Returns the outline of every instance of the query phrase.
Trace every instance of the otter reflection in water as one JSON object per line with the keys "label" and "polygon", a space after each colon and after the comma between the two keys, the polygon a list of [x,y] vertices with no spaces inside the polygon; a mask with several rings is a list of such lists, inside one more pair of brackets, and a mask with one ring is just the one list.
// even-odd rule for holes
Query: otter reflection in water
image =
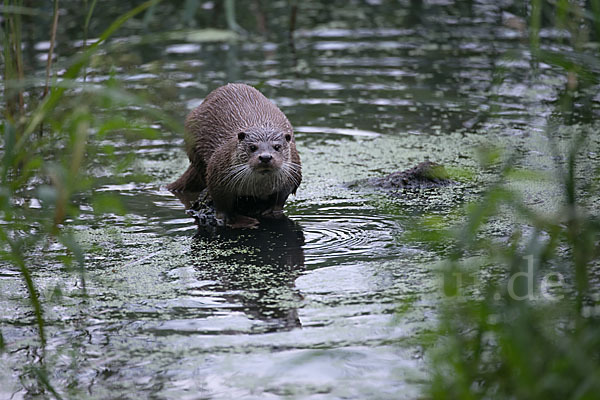
{"label": "otter reflection in water", "polygon": [[233,231],[227,228],[200,223],[192,249],[197,254],[202,256],[199,260],[211,260],[202,262],[196,268],[202,279],[218,281],[224,292],[222,296],[230,302],[242,304],[245,313],[250,317],[266,322],[266,331],[286,330],[301,326],[297,310],[298,302],[303,298],[295,286],[295,280],[304,269],[304,235],[299,225],[285,217],[278,219],[261,219],[260,224],[255,230]]}

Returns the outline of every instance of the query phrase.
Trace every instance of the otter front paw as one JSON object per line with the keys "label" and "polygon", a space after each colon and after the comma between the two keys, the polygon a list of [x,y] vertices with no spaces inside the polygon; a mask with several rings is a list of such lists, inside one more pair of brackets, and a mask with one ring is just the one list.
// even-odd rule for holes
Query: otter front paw
{"label": "otter front paw", "polygon": [[234,229],[245,228],[257,228],[259,224],[258,220],[254,218],[246,216],[239,215],[227,220],[227,226]]}
{"label": "otter front paw", "polygon": [[282,206],[275,206],[273,207],[268,209],[261,213],[261,217],[262,216],[266,218],[279,219],[286,217],[285,216]]}

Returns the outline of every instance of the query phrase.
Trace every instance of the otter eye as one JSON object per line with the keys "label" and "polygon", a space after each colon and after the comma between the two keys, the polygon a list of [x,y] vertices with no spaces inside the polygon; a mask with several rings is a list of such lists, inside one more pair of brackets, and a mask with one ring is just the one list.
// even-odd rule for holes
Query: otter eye
{"label": "otter eye", "polygon": [[276,144],[272,146],[275,151],[280,151],[281,147],[281,145],[280,144]]}
{"label": "otter eye", "polygon": [[239,132],[237,136],[238,136],[239,141],[245,140],[244,139],[246,134],[244,133],[246,132]]}
{"label": "otter eye", "polygon": [[291,139],[291,135],[290,134],[286,134],[285,136],[285,140],[288,142],[290,142]]}
{"label": "otter eye", "polygon": [[254,152],[259,148],[255,145],[253,144],[249,146],[250,151]]}

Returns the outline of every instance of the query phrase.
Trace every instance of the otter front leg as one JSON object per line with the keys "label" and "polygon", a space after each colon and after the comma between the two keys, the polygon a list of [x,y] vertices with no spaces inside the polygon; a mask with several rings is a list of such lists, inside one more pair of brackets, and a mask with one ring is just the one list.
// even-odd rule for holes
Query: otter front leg
{"label": "otter front leg", "polygon": [[224,220],[226,226],[234,229],[243,228],[255,228],[259,225],[259,221],[254,218],[235,213],[234,196],[221,196],[217,195],[213,197],[213,201],[217,214],[217,218]]}
{"label": "otter front leg", "polygon": [[235,215],[231,217],[226,217],[225,221],[227,226],[234,229],[245,228],[257,228],[259,224],[258,220],[254,218],[242,215]]}
{"label": "otter front leg", "polygon": [[290,192],[284,191],[275,194],[272,199],[273,205],[261,213],[261,216],[268,218],[280,219],[286,217],[283,210],[283,206],[289,195]]}
{"label": "otter front leg", "polygon": [[224,223],[227,227],[235,229],[242,228],[255,228],[259,225],[259,221],[254,218],[242,215],[236,214],[228,214],[224,212],[217,211],[217,218],[224,221]]}
{"label": "otter front leg", "polygon": [[269,208],[261,213],[261,216],[268,218],[280,219],[284,217],[285,215],[283,209],[283,205],[273,205],[275,206]]}

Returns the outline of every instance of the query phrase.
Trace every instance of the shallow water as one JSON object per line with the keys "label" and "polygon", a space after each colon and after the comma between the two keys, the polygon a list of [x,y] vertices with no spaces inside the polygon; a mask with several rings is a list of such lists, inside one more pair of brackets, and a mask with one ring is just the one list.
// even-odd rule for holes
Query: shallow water
{"label": "shallow water", "polygon": [[[157,140],[111,140],[120,153],[136,153],[135,168],[150,177],[149,182],[119,182],[97,169],[102,191],[120,196],[127,208],[127,214],[94,216],[82,200],[82,218],[68,225],[86,250],[88,299],[81,296],[79,277],[61,268],[58,259],[63,250],[50,248],[37,263],[34,275],[46,299],[59,284],[63,297],[46,305],[48,349],[45,359],[52,383],[70,398],[232,399],[237,398],[371,398],[388,399],[415,398],[427,374],[420,339],[435,326],[436,265],[444,251],[404,237],[422,215],[437,215],[449,224],[460,219],[459,205],[477,194],[487,175],[478,169],[475,147],[494,141],[532,155],[520,163],[548,169],[550,157],[541,132],[562,80],[549,66],[533,82],[525,44],[518,33],[502,24],[502,11],[492,1],[464,10],[455,5],[427,5],[421,10],[405,6],[383,6],[375,1],[348,6],[307,4],[300,12],[294,55],[284,37],[267,41],[255,38],[215,43],[173,40],[137,44],[125,36],[120,43],[139,64],[134,67],[115,57],[117,75],[130,90],[163,99],[153,106],[166,110],[181,120],[212,89],[231,80],[256,85],[285,112],[295,128],[305,176],[297,195],[285,204],[288,219],[248,231],[198,229],[179,201],[163,187],[187,167],[182,138],[170,131]],[[0,317],[2,333],[10,351],[0,355],[0,398],[38,398],[29,379],[19,380],[20,367],[40,357],[31,312],[18,273],[0,264]],[[458,185],[397,195],[370,189],[355,181],[411,167],[426,159],[441,163],[459,175]],[[531,186],[531,198],[552,207],[556,202],[550,186]],[[273,25],[285,31],[284,7],[274,5]],[[99,68],[91,74],[94,81],[108,80],[109,72]],[[590,112],[597,116],[600,106],[595,102]],[[107,162],[101,153],[94,162]]]}

